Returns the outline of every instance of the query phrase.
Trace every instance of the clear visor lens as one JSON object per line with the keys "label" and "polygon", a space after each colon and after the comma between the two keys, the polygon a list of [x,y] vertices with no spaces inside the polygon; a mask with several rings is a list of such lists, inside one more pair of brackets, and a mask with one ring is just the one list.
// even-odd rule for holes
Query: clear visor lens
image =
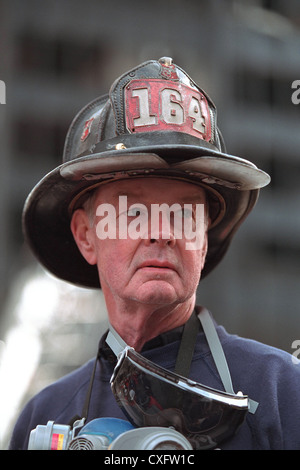
{"label": "clear visor lens", "polygon": [[222,441],[233,435],[243,422],[248,409],[248,397],[243,395],[236,395],[223,392],[204,386],[173,373],[153,363],[137,353],[134,349],[127,346],[121,354],[111,380],[112,390],[119,405],[131,423],[138,427],[149,426],[157,426],[172,427],[186,437],[195,449],[208,449],[216,447]]}

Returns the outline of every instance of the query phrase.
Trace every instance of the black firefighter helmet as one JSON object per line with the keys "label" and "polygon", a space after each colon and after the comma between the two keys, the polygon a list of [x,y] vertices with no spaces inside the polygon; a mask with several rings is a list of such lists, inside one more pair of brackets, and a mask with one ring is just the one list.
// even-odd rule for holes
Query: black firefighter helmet
{"label": "black firefighter helmet", "polygon": [[71,215],[76,208],[80,207],[90,191],[102,184],[126,178],[159,177],[190,182],[205,187],[208,197],[211,222],[208,234],[208,251],[202,277],[206,276],[222,259],[237,229],[255,205],[260,189],[269,183],[270,177],[250,161],[227,154],[222,137],[217,125],[216,107],[206,93],[179,67],[168,57],[145,62],[119,77],[110,88],[109,94],[96,99],[83,108],[74,119],[67,134],[62,164],[45,176],[33,189],[26,200],[23,213],[23,226],[25,238],[35,255],[45,268],[59,278],[80,286],[100,287],[97,268],[88,264],[80,253],[74,240],[70,228]]}

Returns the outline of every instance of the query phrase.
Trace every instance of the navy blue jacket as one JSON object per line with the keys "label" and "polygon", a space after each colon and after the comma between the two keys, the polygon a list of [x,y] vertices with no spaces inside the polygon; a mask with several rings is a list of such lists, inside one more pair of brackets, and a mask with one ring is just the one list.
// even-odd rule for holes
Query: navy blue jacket
{"label": "navy blue jacket", "polygon": [[[255,401],[259,402],[259,406],[255,414],[248,413],[244,422],[236,435],[221,445],[221,449],[251,450],[262,449],[300,449],[300,363],[295,365],[290,354],[255,341],[228,334],[222,326],[216,326],[225,353],[231,374],[234,391],[241,391]],[[81,414],[94,364],[93,359],[80,368],[44,389],[27,404],[17,422],[10,443],[10,449],[27,449],[30,431],[40,424],[46,424],[50,419],[59,424],[68,424],[73,417]],[[113,417],[125,419],[115,400],[110,388],[110,380],[115,364],[114,358],[102,339],[89,411],[88,421],[101,417]],[[202,384],[221,390],[223,386],[213,361],[212,356],[203,332],[199,331],[191,368],[190,378]],[[181,337],[178,329],[164,334],[148,342],[143,349],[142,354],[155,363],[173,371]]]}

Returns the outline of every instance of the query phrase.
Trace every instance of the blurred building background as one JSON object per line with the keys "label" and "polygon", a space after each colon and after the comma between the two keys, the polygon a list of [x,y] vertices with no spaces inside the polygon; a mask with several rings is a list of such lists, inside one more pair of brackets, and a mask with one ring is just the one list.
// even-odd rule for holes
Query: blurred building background
{"label": "blurred building background", "polygon": [[299,203],[300,147],[300,107],[292,103],[292,82],[300,78],[300,3],[296,0],[153,0],[149,2],[112,0],[108,1],[90,0],[1,0],[0,5],[0,79],[6,83],[6,104],[0,105],[0,345],[0,444],[4,449],[14,421],[23,403],[39,389],[76,367],[95,354],[99,338],[106,326],[105,308],[101,293],[77,288],[52,278],[39,267],[23,241],[21,226],[21,214],[24,201],[31,188],[49,171],[60,163],[65,136],[71,120],[80,108],[97,96],[106,93],[113,80],[128,69],[146,60],[170,56],[202,86],[217,104],[219,123],[230,153],[247,158],[271,174],[272,184],[262,191],[258,204],[236,236],[228,253],[218,268],[199,286],[199,302],[211,309],[216,319],[230,331],[293,352],[292,342],[300,338],[298,315],[300,296],[298,287],[300,243]]}

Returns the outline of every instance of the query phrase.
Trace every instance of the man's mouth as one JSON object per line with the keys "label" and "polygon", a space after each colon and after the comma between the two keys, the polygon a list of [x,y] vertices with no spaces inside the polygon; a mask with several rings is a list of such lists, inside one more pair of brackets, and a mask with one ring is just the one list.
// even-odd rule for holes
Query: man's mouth
{"label": "man's mouth", "polygon": [[171,263],[167,261],[151,260],[147,260],[140,265],[138,269],[142,269],[147,270],[147,269],[152,270],[157,270],[161,271],[166,270],[170,271],[171,270],[176,271],[176,267]]}

